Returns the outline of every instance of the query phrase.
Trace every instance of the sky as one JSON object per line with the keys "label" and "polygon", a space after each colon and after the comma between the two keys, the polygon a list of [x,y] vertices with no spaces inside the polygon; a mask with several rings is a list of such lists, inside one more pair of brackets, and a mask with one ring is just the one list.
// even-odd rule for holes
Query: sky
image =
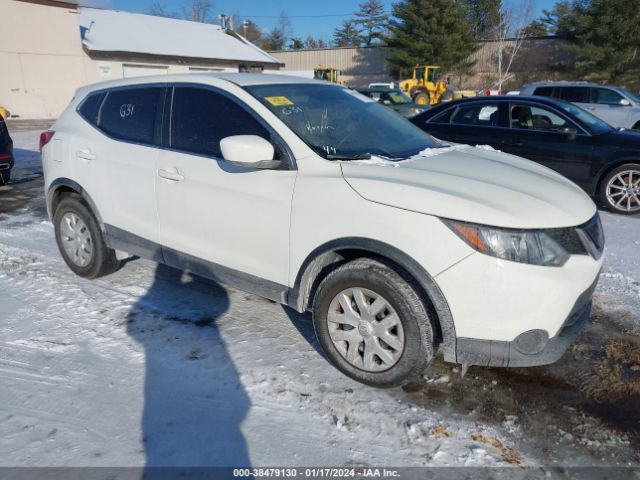
{"label": "sky", "polygon": [[[256,23],[260,28],[268,30],[277,25],[279,14],[284,11],[290,18],[292,25],[292,36],[304,38],[311,36],[327,41],[331,40],[335,29],[346,19],[350,18],[357,9],[362,0],[322,0],[318,1],[304,0],[213,0],[215,14],[221,13],[238,14],[244,19],[249,19]],[[150,5],[158,0],[96,0],[95,3],[108,8],[143,13],[148,13]],[[543,9],[552,7],[556,0],[535,0],[534,18],[540,17]],[[190,0],[159,0],[163,4],[171,11],[181,9],[179,8]],[[389,13],[394,0],[383,0]],[[519,0],[511,0],[517,5]]]}

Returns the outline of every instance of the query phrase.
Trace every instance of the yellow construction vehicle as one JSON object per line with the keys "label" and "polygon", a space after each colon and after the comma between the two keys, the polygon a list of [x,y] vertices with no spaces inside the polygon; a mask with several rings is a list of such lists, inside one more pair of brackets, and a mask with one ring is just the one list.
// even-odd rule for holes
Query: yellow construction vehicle
{"label": "yellow construction vehicle", "polygon": [[398,86],[413,99],[414,103],[422,105],[434,105],[446,100],[454,100],[467,97],[475,96],[475,92],[471,91],[463,91],[455,87],[451,86],[448,82],[440,81],[438,77],[439,71],[441,67],[432,65],[419,65],[413,68],[412,78],[400,81]]}
{"label": "yellow construction vehicle", "polygon": [[340,80],[339,78],[341,74],[341,70],[331,67],[327,67],[327,68],[319,66],[314,71],[314,79],[323,80],[333,83],[339,84]]}

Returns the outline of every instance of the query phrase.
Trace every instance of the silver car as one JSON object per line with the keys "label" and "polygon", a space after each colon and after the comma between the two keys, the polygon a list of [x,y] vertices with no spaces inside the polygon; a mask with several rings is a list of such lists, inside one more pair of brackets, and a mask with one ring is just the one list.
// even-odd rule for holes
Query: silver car
{"label": "silver car", "polygon": [[640,96],[621,87],[602,85],[586,82],[539,82],[526,85],[522,88],[520,95],[532,95],[558,98],[575,104],[599,117],[614,127],[640,130]]}

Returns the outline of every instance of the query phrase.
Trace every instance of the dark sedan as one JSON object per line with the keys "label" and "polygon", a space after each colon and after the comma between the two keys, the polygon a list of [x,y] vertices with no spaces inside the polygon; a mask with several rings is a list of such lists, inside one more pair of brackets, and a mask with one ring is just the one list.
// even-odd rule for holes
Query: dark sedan
{"label": "dark sedan", "polygon": [[11,170],[14,164],[13,149],[13,143],[5,123],[2,116],[0,114],[0,185],[3,185],[9,182],[11,175]]}
{"label": "dark sedan", "polygon": [[618,130],[584,110],[574,105],[560,100],[537,97],[496,96],[473,98],[442,104],[410,119],[418,127],[438,138],[447,141],[475,145],[489,145],[498,150],[535,161],[555,170],[569,178],[591,195],[598,198],[612,211],[624,214],[640,213],[640,133],[635,131]]}

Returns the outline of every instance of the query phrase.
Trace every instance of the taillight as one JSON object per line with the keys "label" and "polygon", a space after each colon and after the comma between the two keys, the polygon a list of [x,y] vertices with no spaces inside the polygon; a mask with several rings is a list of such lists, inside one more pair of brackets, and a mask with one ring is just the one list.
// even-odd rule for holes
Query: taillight
{"label": "taillight", "polygon": [[39,143],[39,149],[41,154],[43,152],[42,151],[45,145],[50,142],[50,141],[53,137],[55,133],[54,131],[46,131],[41,133]]}

